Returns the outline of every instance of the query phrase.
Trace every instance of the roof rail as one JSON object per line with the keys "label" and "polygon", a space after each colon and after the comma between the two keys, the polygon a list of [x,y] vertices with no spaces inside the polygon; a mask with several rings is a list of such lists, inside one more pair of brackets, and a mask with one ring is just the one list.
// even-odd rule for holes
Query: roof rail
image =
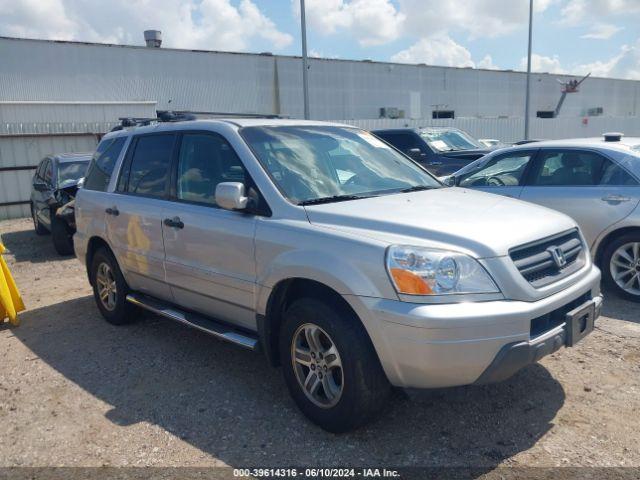
{"label": "roof rail", "polygon": [[289,118],[276,114],[249,113],[233,112],[222,112],[200,111],[192,111],[188,110],[178,111],[163,111],[159,110],[157,111],[159,118],[162,113],[168,113],[180,116],[187,116],[215,118],[265,118],[270,119]]}

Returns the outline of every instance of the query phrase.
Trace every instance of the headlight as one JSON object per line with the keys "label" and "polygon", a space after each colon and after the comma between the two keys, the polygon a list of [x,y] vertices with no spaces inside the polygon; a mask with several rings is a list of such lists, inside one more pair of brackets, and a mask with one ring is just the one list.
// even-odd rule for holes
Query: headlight
{"label": "headlight", "polygon": [[386,265],[390,276],[398,293],[412,295],[435,295],[458,294],[500,293],[495,283],[479,262],[467,255],[456,252],[408,246],[390,246],[387,252]]}

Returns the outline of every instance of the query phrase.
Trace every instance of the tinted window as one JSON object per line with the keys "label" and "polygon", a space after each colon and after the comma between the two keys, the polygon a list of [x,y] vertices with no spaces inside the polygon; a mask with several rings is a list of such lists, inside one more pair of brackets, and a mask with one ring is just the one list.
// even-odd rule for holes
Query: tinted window
{"label": "tinted window", "polygon": [[104,140],[99,144],[97,149],[93,156],[91,163],[87,171],[84,188],[92,190],[105,191],[108,185],[115,166],[115,163],[121,152],[126,139],[125,137],[118,137]]}
{"label": "tinted window", "polygon": [[523,175],[527,164],[531,158],[532,152],[514,152],[514,153],[498,156],[492,159],[475,171],[463,177],[459,184],[463,187],[500,186],[518,186],[522,184]]}
{"label": "tinted window", "polygon": [[538,169],[532,184],[539,186],[581,186],[598,185],[604,172],[611,162],[599,154],[592,152],[566,150],[564,151],[541,151]]}
{"label": "tinted window", "polygon": [[43,171],[43,179],[47,184],[51,184],[52,178],[52,163],[50,159],[47,159],[44,166]]}
{"label": "tinted window", "polygon": [[43,159],[40,163],[36,171],[36,177],[40,179],[43,179],[44,177],[44,173],[45,165],[47,161],[47,159]]}
{"label": "tinted window", "polygon": [[150,135],[148,136],[142,136],[138,138],[134,153],[131,162],[127,188],[127,192],[143,195],[161,197],[165,194],[168,175],[170,166],[175,135]]}
{"label": "tinted window", "polygon": [[215,190],[217,185],[222,182],[238,182],[245,183],[245,172],[240,160],[226,141],[221,136],[206,134],[185,134],[182,139],[178,164],[176,195],[178,199],[193,202],[215,205]]}
{"label": "tinted window", "polygon": [[608,162],[604,170],[600,183],[600,185],[620,186],[631,185],[638,185],[638,181],[620,166],[612,162]]}
{"label": "tinted window", "polygon": [[425,150],[424,145],[419,141],[418,137],[409,133],[394,133],[392,134],[376,134],[381,138],[382,138],[389,143],[402,152],[407,153],[411,149],[417,148],[421,150],[422,153],[426,153]]}

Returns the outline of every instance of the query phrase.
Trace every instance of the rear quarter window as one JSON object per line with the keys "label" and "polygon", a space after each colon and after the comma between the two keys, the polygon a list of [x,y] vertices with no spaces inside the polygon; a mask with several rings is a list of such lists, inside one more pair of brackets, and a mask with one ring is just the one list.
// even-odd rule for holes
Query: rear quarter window
{"label": "rear quarter window", "polygon": [[122,150],[127,137],[117,137],[103,140],[98,146],[89,165],[85,179],[84,188],[89,190],[106,191],[115,167],[115,164]]}

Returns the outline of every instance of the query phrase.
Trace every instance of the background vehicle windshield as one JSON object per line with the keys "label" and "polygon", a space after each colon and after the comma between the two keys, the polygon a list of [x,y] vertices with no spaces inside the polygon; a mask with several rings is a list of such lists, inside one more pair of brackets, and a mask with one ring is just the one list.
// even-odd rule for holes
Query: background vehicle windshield
{"label": "background vehicle windshield", "polygon": [[393,193],[412,188],[436,188],[442,185],[420,167],[369,133],[358,129],[324,126],[289,126],[285,127],[247,127],[241,130],[241,134],[285,196],[295,203],[302,203],[339,196],[351,195],[361,197]]}
{"label": "background vehicle windshield", "polygon": [[70,162],[60,163],[58,169],[58,186],[63,187],[67,185],[71,185],[75,183],[84,176],[89,162],[87,160],[82,162]]}
{"label": "background vehicle windshield", "polygon": [[439,151],[453,151],[462,150],[481,149],[485,148],[480,143],[464,132],[456,129],[449,130],[429,130],[421,132],[420,134],[427,142],[431,147]]}

